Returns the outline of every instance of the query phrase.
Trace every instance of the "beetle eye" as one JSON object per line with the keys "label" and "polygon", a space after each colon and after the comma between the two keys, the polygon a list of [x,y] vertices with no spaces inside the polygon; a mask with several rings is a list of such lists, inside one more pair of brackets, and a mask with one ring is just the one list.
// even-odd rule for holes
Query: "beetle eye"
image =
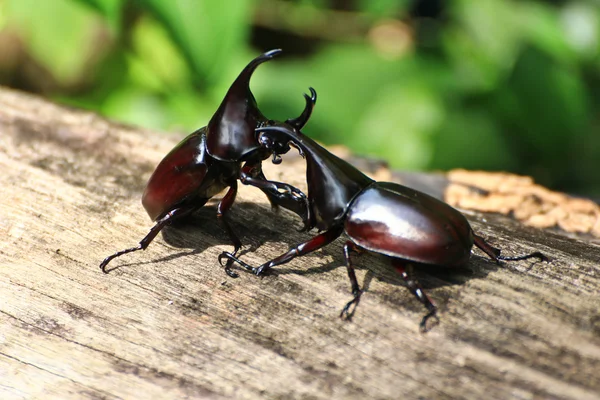
{"label": "beetle eye", "polygon": [[267,135],[261,134],[258,138],[258,142],[264,147],[268,149],[271,149],[273,145],[273,140],[269,137]]}

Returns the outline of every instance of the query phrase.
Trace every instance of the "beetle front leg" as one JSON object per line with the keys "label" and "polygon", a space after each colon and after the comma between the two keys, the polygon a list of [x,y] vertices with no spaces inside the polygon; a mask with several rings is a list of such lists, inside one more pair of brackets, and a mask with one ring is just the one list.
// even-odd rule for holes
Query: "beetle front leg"
{"label": "beetle front leg", "polygon": [[262,171],[259,165],[246,164],[242,167],[239,179],[244,184],[253,186],[262,190],[269,200],[272,206],[276,207],[280,206],[296,214],[302,219],[304,226],[301,231],[309,230],[312,227],[310,223],[310,215],[308,201],[307,197],[303,192],[291,185],[280,182],[267,180]]}
{"label": "beetle front leg", "polygon": [[226,258],[235,262],[236,262],[245,269],[250,271],[257,275],[261,275],[265,271],[274,267],[288,262],[297,257],[313,252],[330,243],[340,236],[343,231],[343,226],[336,226],[316,236],[306,242],[300,244],[295,246],[287,252],[258,267],[253,267],[240,260],[230,253],[224,252],[219,256],[219,260],[222,264],[222,260]]}
{"label": "beetle front leg", "polygon": [[[420,325],[420,329],[423,334],[432,328],[427,326],[427,321],[432,317],[436,319],[436,323],[440,321],[437,316],[437,307],[425,292],[417,280],[411,277],[412,274],[407,273],[406,261],[394,260],[393,264],[398,273],[400,274],[406,283],[408,288],[415,296],[429,311],[422,319]],[[408,268],[411,268],[409,264]]]}
{"label": "beetle front leg", "polygon": [[[237,193],[237,181],[233,181],[228,191],[217,206],[217,219],[221,222],[231,241],[234,247],[233,255],[236,255],[239,250],[242,246],[241,240],[240,240],[231,227],[227,219],[226,214],[234,203]],[[225,271],[230,277],[235,278],[239,275],[230,270],[233,261],[228,261],[225,267]]]}
{"label": "beetle front leg", "polygon": [[242,167],[239,179],[244,184],[254,186],[264,191],[268,196],[272,196],[275,198],[284,198],[284,196],[290,196],[301,199],[306,199],[306,195],[300,190],[291,185],[281,182],[267,180],[259,166],[247,164]]}
{"label": "beetle front leg", "polygon": [[[238,258],[233,254],[226,252],[222,252],[218,257],[219,263],[223,266],[223,259],[227,259],[225,267],[226,271],[230,276],[235,277],[239,276],[234,272],[229,270],[233,262],[235,262],[248,271],[256,274],[258,268],[252,266],[246,263]],[[235,276],[230,275],[235,273]]]}

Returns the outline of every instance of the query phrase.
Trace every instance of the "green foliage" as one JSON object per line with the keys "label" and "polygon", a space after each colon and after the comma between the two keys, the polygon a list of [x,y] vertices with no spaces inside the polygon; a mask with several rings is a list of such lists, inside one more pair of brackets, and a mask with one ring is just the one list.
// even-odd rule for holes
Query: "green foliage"
{"label": "green foliage", "polygon": [[[301,93],[313,85],[319,93],[318,105],[305,132],[328,144],[343,143],[358,153],[387,159],[393,167],[408,169],[446,169],[458,167],[503,170],[534,175],[541,182],[562,189],[600,196],[600,177],[596,172],[600,158],[600,97],[594,95],[600,91],[600,10],[593,1],[573,0],[564,2],[491,0],[441,2],[382,0],[356,0],[345,10],[334,9],[330,0],[6,0],[0,4],[2,33],[16,33],[35,68],[23,68],[19,76],[29,82],[24,86],[68,103],[94,109],[112,118],[157,129],[178,129],[185,133],[206,124],[239,70],[261,51],[281,46],[287,53],[276,62],[266,64],[257,70],[251,85],[261,107],[270,118],[285,119],[298,114],[304,103]],[[26,74],[31,69],[45,74]]]}
{"label": "green foliage", "polygon": [[121,11],[125,0],[77,0],[91,7],[103,15],[107,24],[114,30],[118,30],[120,26],[121,16]]}
{"label": "green foliage", "polygon": [[[93,41],[94,27],[102,23],[101,17],[97,15],[86,7],[71,0],[54,0],[41,2],[34,0],[7,0],[6,12],[10,19],[9,23],[11,27],[17,27],[22,37],[26,42],[31,55],[34,59],[48,69],[55,79],[64,84],[68,84],[79,78],[84,72],[87,60],[92,56],[93,49],[88,45]],[[51,18],[52,15],[60,15],[60,18]]]}
{"label": "green foliage", "polygon": [[229,0],[209,1],[187,0],[139,0],[141,4],[148,8],[166,27],[196,73],[195,78],[199,84],[203,84],[208,80],[216,80],[223,79],[223,65],[230,63],[235,55],[245,48],[251,21],[247,18],[251,13],[251,4],[249,0]]}

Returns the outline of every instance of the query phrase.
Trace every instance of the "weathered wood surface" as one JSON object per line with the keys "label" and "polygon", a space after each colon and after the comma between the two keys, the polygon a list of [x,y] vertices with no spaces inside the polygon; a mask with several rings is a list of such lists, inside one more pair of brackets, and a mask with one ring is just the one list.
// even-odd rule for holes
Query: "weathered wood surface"
{"label": "weathered wood surface", "polygon": [[[381,257],[365,254],[358,259],[360,281],[366,278],[369,286],[352,322],[341,321],[337,314],[350,297],[340,240],[317,253],[298,259],[262,279],[243,272],[237,280],[227,277],[216,261],[219,252],[232,249],[216,220],[214,205],[206,207],[186,225],[166,230],[147,250],[115,260],[110,275],[101,274],[97,264],[110,253],[137,244],[151,225],[139,201],[148,174],[178,139],[118,126],[89,113],[70,110],[16,92],[0,90],[0,399],[162,398],[311,399],[488,398],[546,398],[585,399],[600,398],[600,248],[590,240],[521,226],[508,218],[468,213],[476,230],[510,254],[540,249],[555,259],[549,264],[526,261],[498,267],[476,250],[468,271],[419,274],[426,288],[441,309],[440,324],[427,334],[420,334],[417,327],[424,311]],[[274,214],[260,191],[243,187],[231,215],[248,251],[241,257],[256,265],[310,236],[295,231],[301,223],[287,212]],[[302,186],[303,176],[299,160],[289,159],[277,167],[266,164],[268,176]]]}

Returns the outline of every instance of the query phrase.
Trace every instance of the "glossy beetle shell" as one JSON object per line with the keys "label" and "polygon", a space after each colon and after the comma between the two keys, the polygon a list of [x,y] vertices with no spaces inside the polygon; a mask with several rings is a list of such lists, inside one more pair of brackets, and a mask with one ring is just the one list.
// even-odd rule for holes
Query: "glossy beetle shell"
{"label": "glossy beetle shell", "polygon": [[[161,161],[150,178],[142,198],[142,203],[148,214],[152,220],[157,220],[167,212],[186,202],[190,202],[194,198],[208,198],[224,189],[225,185],[207,177],[207,173],[213,161],[206,153],[205,146],[206,139],[205,128],[201,128],[184,139]],[[203,188],[210,188],[211,193],[204,193]]]}
{"label": "glossy beetle shell", "polygon": [[386,182],[375,182],[359,194],[350,205],[344,226],[346,234],[359,246],[368,250],[411,261],[449,267],[465,265],[468,261],[473,243],[473,232],[466,218],[459,212],[445,203],[426,194],[398,184]]}

